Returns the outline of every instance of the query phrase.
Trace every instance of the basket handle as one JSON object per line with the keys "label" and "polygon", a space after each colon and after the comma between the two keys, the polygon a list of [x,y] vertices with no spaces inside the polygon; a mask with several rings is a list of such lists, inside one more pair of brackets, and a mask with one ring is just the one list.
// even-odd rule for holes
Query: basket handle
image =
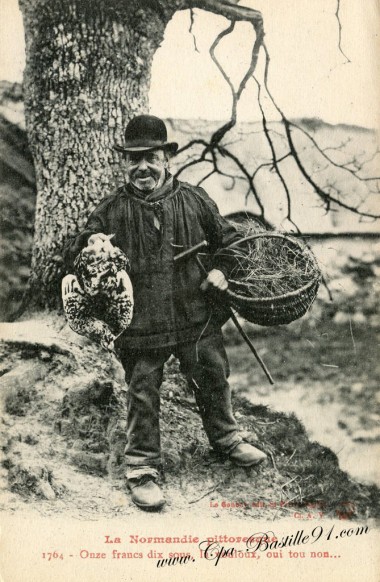
{"label": "basket handle", "polygon": [[259,233],[247,236],[235,241],[226,247],[224,248],[232,248],[237,246],[242,243],[252,240],[264,237],[278,238],[286,240],[290,240],[298,246],[302,251],[304,247],[296,238],[289,236],[291,235],[286,235],[279,233],[267,232]]}

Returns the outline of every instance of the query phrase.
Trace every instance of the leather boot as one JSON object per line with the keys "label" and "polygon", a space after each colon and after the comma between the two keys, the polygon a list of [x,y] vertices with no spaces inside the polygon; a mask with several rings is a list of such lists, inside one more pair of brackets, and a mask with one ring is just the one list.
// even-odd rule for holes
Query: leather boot
{"label": "leather boot", "polygon": [[150,475],[144,475],[137,478],[131,478],[127,479],[127,484],[132,494],[132,501],[141,509],[148,511],[156,511],[162,508],[166,502],[162,492],[154,477]]}
{"label": "leather boot", "polygon": [[256,465],[264,461],[268,457],[265,453],[253,446],[245,442],[241,442],[229,452],[229,458],[232,462],[238,466],[245,467]]}

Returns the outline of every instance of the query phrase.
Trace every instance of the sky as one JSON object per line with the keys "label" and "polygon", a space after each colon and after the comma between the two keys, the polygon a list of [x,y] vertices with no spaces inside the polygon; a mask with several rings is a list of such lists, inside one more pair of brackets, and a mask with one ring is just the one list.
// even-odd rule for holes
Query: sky
{"label": "sky", "polygon": [[[317,117],[331,123],[345,123],[380,129],[380,0],[340,0],[340,15],[342,27],[341,47],[350,62],[340,53],[338,45],[339,28],[335,14],[338,0],[243,0],[239,2],[263,12],[266,34],[265,39],[271,58],[269,79],[271,91],[288,118]],[[190,20],[188,11],[177,13],[167,28],[164,41],[154,59],[150,97],[151,112],[162,117],[183,118],[225,119],[229,117],[231,101],[229,89],[209,55],[208,50],[217,33],[227,26],[225,18],[197,9],[193,30],[199,52],[195,51],[193,38],[189,31]],[[0,27],[0,80],[21,81],[25,58],[22,20],[16,0],[1,0]],[[218,49],[218,57],[236,84],[244,73],[253,43],[253,36],[248,24],[239,24],[232,35],[224,40]],[[256,84],[250,79],[237,111],[240,120],[254,121],[259,118],[256,103]],[[261,58],[257,70],[258,79],[262,77],[263,63]]]}

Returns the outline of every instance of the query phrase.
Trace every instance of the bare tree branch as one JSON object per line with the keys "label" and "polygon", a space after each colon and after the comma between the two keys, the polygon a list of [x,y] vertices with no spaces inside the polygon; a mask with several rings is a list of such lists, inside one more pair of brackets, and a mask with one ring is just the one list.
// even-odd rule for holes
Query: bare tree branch
{"label": "bare tree branch", "polygon": [[338,48],[341,53],[346,60],[345,64],[350,63],[351,61],[342,50],[341,42],[342,38],[342,27],[340,19],[340,13],[339,15],[340,9],[340,0],[337,0],[337,6],[335,14],[338,24]]}
{"label": "bare tree branch", "polygon": [[198,49],[195,35],[193,31],[194,21],[194,11],[191,7],[190,9],[190,22],[189,33],[192,35],[194,47],[194,50],[199,53],[200,52]]}
{"label": "bare tree branch", "polygon": [[[321,187],[313,177],[313,173],[319,173],[332,167],[342,170],[360,182],[375,184],[374,188],[368,187],[368,194],[378,194],[380,177],[364,177],[358,174],[369,160],[362,161],[356,156],[344,163],[339,163],[330,158],[327,153],[328,149],[342,151],[351,138],[341,146],[322,149],[313,136],[297,123],[289,121],[275,101],[268,87],[269,53],[263,41],[264,33],[262,17],[260,13],[245,7],[236,6],[237,1],[213,0],[191,0],[187,6],[198,7],[225,16],[230,22],[228,26],[218,34],[210,48],[210,56],[230,89],[232,100],[230,119],[213,133],[208,141],[204,139],[194,139],[178,150],[178,154],[185,153],[193,146],[198,146],[202,149],[196,155],[188,156],[184,164],[177,172],[176,177],[187,169],[203,163],[212,164],[212,169],[199,181],[199,185],[215,174],[229,177],[234,187],[235,180],[244,180],[247,184],[246,198],[252,193],[263,218],[265,209],[255,185],[255,180],[262,169],[267,168],[276,174],[286,195],[287,207],[286,218],[299,231],[292,219],[292,199],[290,187],[281,169],[281,163],[290,158],[294,161],[301,175],[314,190],[327,212],[332,211],[332,205],[348,210],[362,217],[374,219],[379,218],[380,215],[362,210],[361,206],[365,201],[362,196],[358,204],[344,202],[340,188],[329,181],[325,187]],[[259,164],[252,173],[236,155],[222,141],[225,136],[237,124],[237,110],[238,104],[250,78],[254,79],[258,87],[258,103],[261,114],[262,131],[269,146],[271,158]],[[251,23],[256,33],[249,66],[236,88],[216,55],[216,51],[223,38],[233,33],[236,21],[246,21]],[[299,154],[308,150],[307,144],[298,148],[293,138],[294,129],[303,134],[314,148],[328,163],[322,169],[319,165],[316,170],[308,171]],[[263,88],[280,117],[280,122],[285,132],[278,131],[269,125],[262,98]],[[261,47],[263,47],[265,56],[264,79],[260,83],[255,75]],[[238,170],[237,176],[224,171],[219,156],[231,160]],[[287,148],[279,157],[276,150],[277,145],[272,135],[278,136],[283,142],[281,149]],[[341,25],[339,16],[340,2],[338,1],[336,16],[339,26],[339,46],[341,53]],[[193,16],[191,16],[191,28],[193,23]],[[374,152],[372,159],[378,154]]]}
{"label": "bare tree branch", "polygon": [[237,115],[237,106],[239,101],[248,81],[251,77],[256,69],[260,48],[262,44],[264,35],[263,30],[256,32],[256,39],[252,51],[250,64],[248,69],[240,83],[238,88],[236,91],[231,81],[220,64],[215,55],[215,50],[222,38],[233,31],[235,23],[232,21],[229,27],[220,33],[210,48],[210,56],[220,71],[230,88],[232,96],[232,104],[230,120],[216,131],[211,138],[211,143],[219,143],[230,129],[236,125]]}
{"label": "bare tree branch", "polygon": [[[271,167],[272,170],[274,165],[273,163],[273,159],[272,161],[264,163],[257,167],[252,175],[252,179],[254,180],[261,169],[262,169],[266,167]],[[277,164],[278,164],[290,156],[292,154],[289,152],[283,156],[282,157],[277,159]]]}
{"label": "bare tree branch", "polygon": [[317,194],[324,202],[327,210],[331,208],[331,203],[334,203],[343,208],[361,216],[372,218],[380,218],[380,214],[376,214],[368,212],[362,211],[357,207],[346,203],[324,191],[312,178],[306,170],[300,159],[294,143],[291,131],[292,123],[288,121],[283,112],[274,99],[268,87],[268,72],[270,57],[265,43],[263,43],[263,47],[265,54],[265,58],[264,85],[267,93],[273,104],[280,116],[284,127],[291,154],[301,173]]}
{"label": "bare tree branch", "polygon": [[228,2],[224,0],[189,0],[188,5],[195,8],[199,8],[225,17],[231,21],[244,21],[251,22],[254,26],[257,33],[261,36],[263,36],[263,19],[262,15],[259,11],[251,9],[247,7],[237,6],[235,2]]}
{"label": "bare tree branch", "polygon": [[214,167],[210,172],[203,177],[202,177],[200,181],[198,181],[197,186],[199,186],[203,183],[210,177],[214,174],[216,173],[216,171]]}
{"label": "bare tree branch", "polygon": [[[238,12],[234,12],[234,18],[231,17],[230,25],[226,29],[219,33],[210,48],[210,55],[230,89],[232,97],[231,117],[229,121],[214,132],[209,142],[199,139],[192,140],[183,147],[178,150],[178,155],[184,152],[194,145],[203,145],[204,148],[198,158],[187,162],[176,174],[176,178],[186,169],[197,164],[207,161],[206,157],[209,152],[211,154],[215,171],[223,175],[227,175],[219,169],[215,152],[217,152],[233,161],[247,181],[263,216],[264,208],[249,172],[238,158],[224,146],[222,147],[220,143],[227,132],[235,126],[237,118],[237,106],[248,81],[252,76],[256,68],[260,49],[264,35],[263,31],[261,14],[258,18],[259,13],[237,6]],[[237,91],[216,56],[215,51],[222,39],[234,30],[235,20],[247,20],[251,22],[256,33],[256,39],[252,50],[250,63],[248,69],[240,82]],[[223,7],[227,6],[229,11],[231,8],[231,3],[223,3]],[[205,2],[202,7],[208,9]],[[219,3],[213,2],[214,7]]]}
{"label": "bare tree branch", "polygon": [[314,138],[307,132],[301,127],[297,124],[289,121],[289,125],[295,128],[301,132],[312,142],[315,147],[326,160],[332,165],[338,168],[348,172],[352,174],[355,178],[361,181],[375,181],[380,179],[380,177],[374,176],[376,177],[366,177],[366,178],[358,176],[357,172],[347,167],[354,162],[350,162],[345,164],[339,164],[335,162],[325,153],[327,149],[322,150]]}
{"label": "bare tree branch", "polygon": [[267,126],[267,121],[261,100],[261,86],[257,79],[254,77],[258,87],[258,102],[262,117],[262,122],[264,133],[270,148],[272,157],[273,167],[282,185],[286,195],[287,201],[287,218],[291,221],[291,199],[289,189],[285,180],[282,174],[277,160],[277,156],[274,145]]}
{"label": "bare tree branch", "polygon": [[233,154],[225,148],[219,145],[218,149],[222,155],[229,158],[234,161],[237,166],[245,177],[249,185],[250,192],[252,192],[259,207],[261,216],[264,218],[265,210],[259,195],[252,179],[248,171],[239,159],[238,157]]}

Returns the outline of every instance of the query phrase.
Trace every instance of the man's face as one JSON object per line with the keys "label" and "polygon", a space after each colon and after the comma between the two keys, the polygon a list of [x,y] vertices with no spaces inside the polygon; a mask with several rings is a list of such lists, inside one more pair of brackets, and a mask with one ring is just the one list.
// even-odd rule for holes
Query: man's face
{"label": "man's face", "polygon": [[130,183],[140,190],[146,192],[150,192],[162,186],[165,180],[165,171],[168,165],[168,161],[165,152],[161,149],[151,151],[133,152],[126,153],[124,157],[124,171]]}

